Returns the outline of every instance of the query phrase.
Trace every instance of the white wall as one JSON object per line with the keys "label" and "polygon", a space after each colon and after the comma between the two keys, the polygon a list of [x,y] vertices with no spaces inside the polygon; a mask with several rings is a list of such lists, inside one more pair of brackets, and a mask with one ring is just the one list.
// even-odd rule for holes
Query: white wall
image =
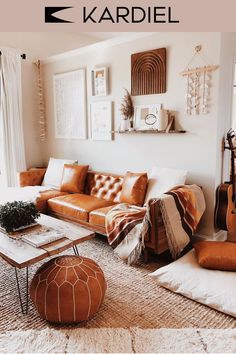
{"label": "white wall", "polygon": [[233,98],[232,115],[232,127],[236,132],[236,54],[235,56],[234,73],[234,83]]}
{"label": "white wall", "polygon": [[[222,38],[221,33],[157,33],[150,36],[108,48],[97,48],[90,52],[78,55],[74,57],[45,64],[44,74],[46,96],[47,116],[49,124],[49,138],[44,153],[45,164],[50,156],[69,158],[78,158],[80,163],[87,163],[95,170],[123,173],[127,170],[134,171],[148,171],[154,163],[163,166],[185,169],[189,171],[187,183],[196,183],[202,186],[206,197],[207,205],[207,210],[201,224],[200,233],[212,236],[214,232],[213,220],[216,177],[217,160],[218,128],[218,110],[220,78],[223,84],[224,78],[220,77],[220,70],[216,71],[213,76],[211,98],[211,111],[209,115],[188,117],[185,112],[186,81],[178,74],[184,70],[192,56],[196,45],[201,44],[205,55],[211,63],[228,65],[228,56],[224,61],[221,55],[221,49],[227,38]],[[54,123],[53,94],[52,78],[54,74],[81,68],[87,68],[88,111],[90,102],[101,100],[91,96],[91,69],[97,66],[108,66],[110,70],[110,94],[106,99],[114,101],[115,107],[114,121],[117,130],[120,122],[120,114],[119,109],[124,87],[130,90],[130,57],[132,53],[162,47],[167,47],[167,90],[165,94],[138,97],[135,98],[135,103],[142,104],[162,103],[164,108],[178,112],[178,122],[180,127],[187,130],[187,134],[171,135],[116,135],[114,141],[108,142],[100,142],[89,140],[55,140]],[[224,107],[225,102],[221,102]]]}
{"label": "white wall", "polygon": [[43,32],[0,32],[0,48],[4,46],[22,49],[22,53],[27,54],[27,59],[22,61],[22,78],[23,100],[23,119],[26,154],[27,167],[36,166],[41,166],[43,161],[42,150],[38,135],[38,112],[37,107],[36,78],[36,69],[33,62],[43,57],[57,54],[95,42],[97,40],[87,35],[82,35],[75,33],[65,33],[55,32],[51,33]]}
{"label": "white wall", "polygon": [[220,67],[221,67],[220,74],[219,88],[218,115],[218,126],[216,140],[216,170],[215,187],[226,180],[229,180],[230,164],[230,152],[226,150],[227,151],[222,152],[222,142],[227,132],[233,125],[233,96],[234,88],[233,90],[234,80],[234,63],[236,55],[236,35],[231,33],[221,33],[221,44]]}

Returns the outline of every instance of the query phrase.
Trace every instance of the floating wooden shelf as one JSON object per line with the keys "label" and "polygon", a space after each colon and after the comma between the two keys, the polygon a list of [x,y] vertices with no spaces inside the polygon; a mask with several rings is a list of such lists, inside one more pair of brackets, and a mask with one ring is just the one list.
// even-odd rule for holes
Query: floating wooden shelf
{"label": "floating wooden shelf", "polygon": [[151,130],[136,130],[118,131],[112,131],[112,133],[125,134],[136,134],[140,133],[147,134],[182,134],[187,132],[184,130],[180,130],[174,131],[176,130],[170,130],[169,132],[163,131],[154,130],[149,129]]}

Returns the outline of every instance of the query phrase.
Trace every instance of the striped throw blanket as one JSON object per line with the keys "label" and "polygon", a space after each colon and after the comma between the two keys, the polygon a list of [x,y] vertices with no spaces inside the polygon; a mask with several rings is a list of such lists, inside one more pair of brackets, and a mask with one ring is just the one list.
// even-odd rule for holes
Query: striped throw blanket
{"label": "striped throw blanket", "polygon": [[162,195],[160,199],[159,204],[164,224],[170,251],[173,258],[174,259],[178,258],[190,242],[190,238],[195,232],[201,218],[206,208],[204,195],[201,188],[196,185],[187,185],[183,186],[180,186]]}
{"label": "striped throw blanket", "polygon": [[106,229],[109,244],[113,247],[114,251],[121,259],[126,260],[128,264],[135,263],[139,258],[144,247],[144,243],[145,235],[149,232],[152,225],[151,220],[150,211],[154,209],[154,215],[158,215],[158,211],[160,208],[165,228],[169,247],[173,258],[176,259],[190,242],[190,238],[194,233],[203,213],[205,209],[205,200],[201,188],[196,185],[189,185],[187,186],[180,186],[175,188],[164,194],[159,198],[150,200],[146,208],[137,207],[126,204],[119,204],[110,210],[106,217]]}
{"label": "striped throw blanket", "polygon": [[114,251],[121,259],[126,260],[128,264],[134,263],[140,256],[144,245],[143,238],[146,231],[143,222],[146,212],[146,208],[144,208],[128,205],[130,204],[122,203],[124,204],[119,204],[110,210],[106,216],[106,232],[108,237],[108,241],[114,250]]}

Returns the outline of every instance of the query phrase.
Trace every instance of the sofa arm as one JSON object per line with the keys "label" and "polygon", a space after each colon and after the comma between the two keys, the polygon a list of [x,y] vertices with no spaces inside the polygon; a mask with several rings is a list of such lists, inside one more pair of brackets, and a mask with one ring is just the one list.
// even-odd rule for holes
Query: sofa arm
{"label": "sofa arm", "polygon": [[37,168],[35,169],[31,169],[27,171],[19,172],[18,175],[18,183],[20,187],[31,186],[41,185],[46,171],[46,168]]}

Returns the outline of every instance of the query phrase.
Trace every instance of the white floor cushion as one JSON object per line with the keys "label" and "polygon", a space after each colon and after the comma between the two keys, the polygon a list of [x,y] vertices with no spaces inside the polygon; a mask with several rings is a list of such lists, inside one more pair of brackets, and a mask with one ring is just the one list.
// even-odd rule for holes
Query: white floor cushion
{"label": "white floor cushion", "polygon": [[198,265],[196,255],[193,249],[184,256],[172,263],[157,270],[149,275],[160,285],[168,289],[185,296],[198,302],[230,315],[236,317],[236,272],[232,272],[203,269]]}

